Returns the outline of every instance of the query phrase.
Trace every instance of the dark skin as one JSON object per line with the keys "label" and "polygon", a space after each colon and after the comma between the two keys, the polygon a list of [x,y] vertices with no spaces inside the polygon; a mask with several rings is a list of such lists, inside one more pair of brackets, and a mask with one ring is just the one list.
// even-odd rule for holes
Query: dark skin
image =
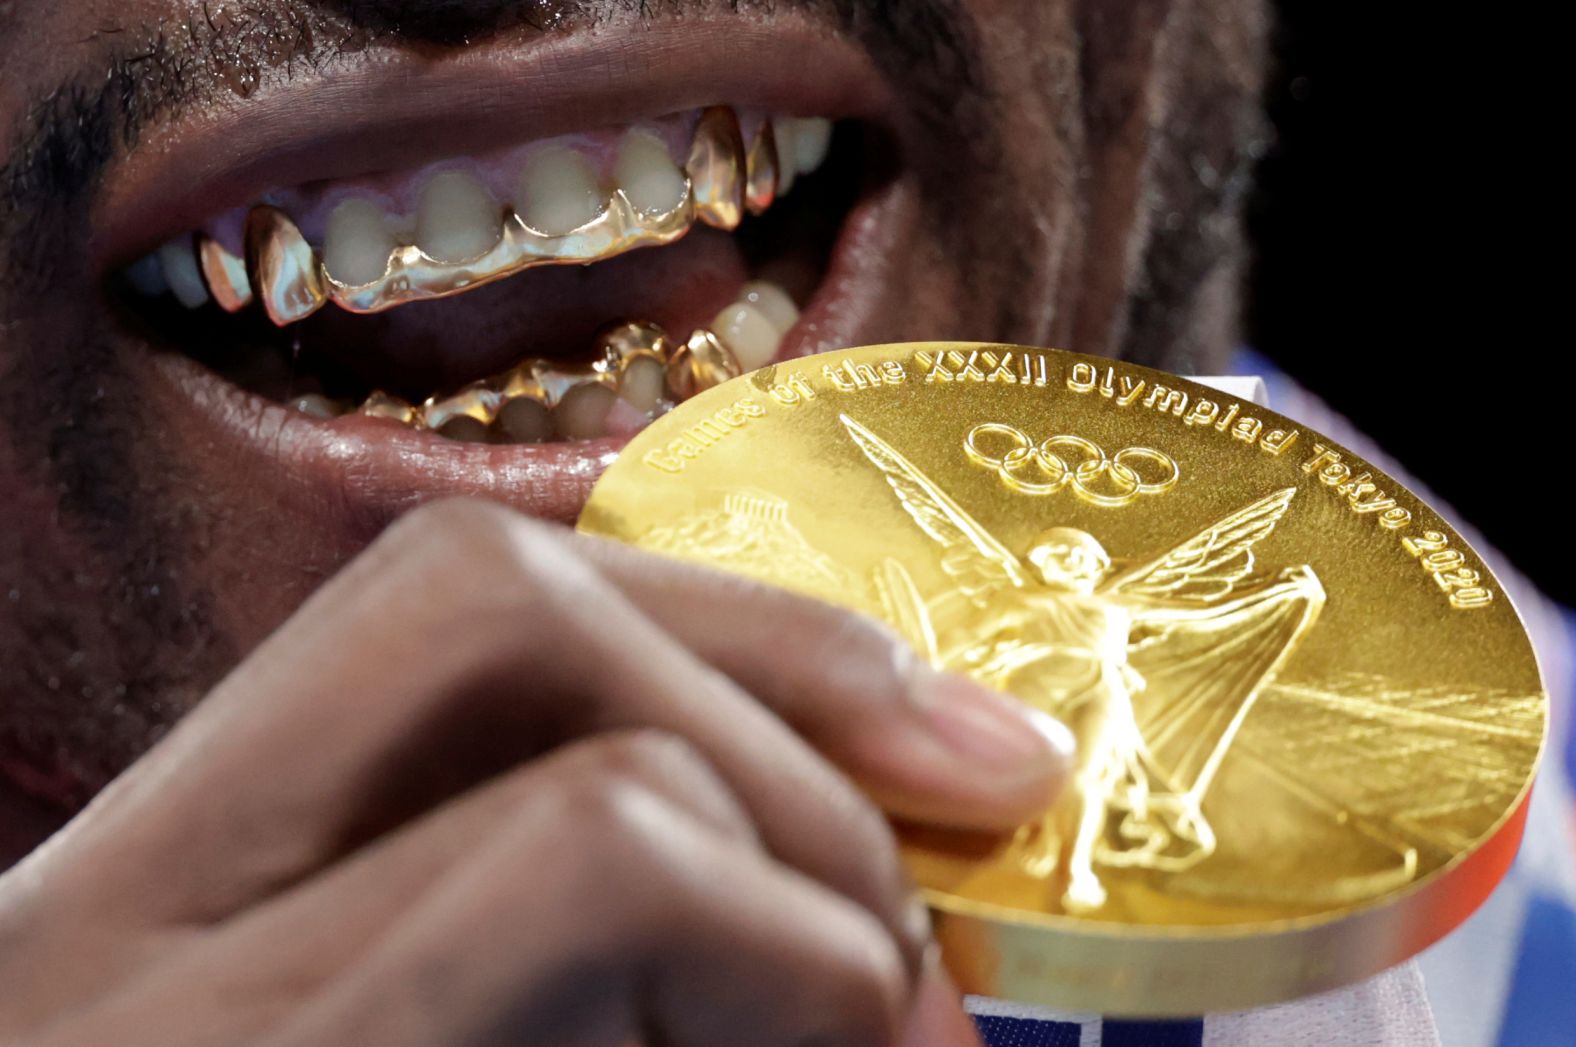
{"label": "dark skin", "polygon": [[[926,953],[880,809],[938,823],[1004,828],[1034,814],[1062,780],[1067,754],[1047,740],[1008,752],[998,726],[1022,714],[959,681],[933,701],[936,685],[883,630],[801,601],[595,545],[505,509],[440,506],[384,532],[418,497],[385,499],[376,512],[307,495],[279,471],[236,459],[194,427],[108,300],[101,211],[125,174],[213,110],[261,104],[274,91],[397,56],[440,66],[473,49],[531,47],[595,27],[612,39],[675,19],[790,20],[860,48],[903,102],[892,129],[902,154],[902,247],[881,260],[896,292],[874,312],[866,341],[956,337],[1061,345],[1182,371],[1217,371],[1230,348],[1240,256],[1236,209],[1257,144],[1265,18],[1251,1],[1074,3],[1033,0],[809,0],[803,3],[413,2],[85,0],[0,9],[0,483],[9,523],[0,533],[0,863],[20,857],[118,777],[118,785],[0,887],[0,985],[25,976],[30,990],[0,1002],[0,1034],[29,1043],[104,1043],[105,1029],[145,1028],[148,1042],[239,1042],[266,1029],[288,1043],[398,1042],[725,1043],[746,1014],[767,1043],[969,1042]],[[740,870],[740,898],[694,892],[717,868]],[[370,1003],[391,996],[432,1003],[393,1017]],[[611,619],[638,641],[599,648]],[[606,911],[598,921],[553,922],[564,912]],[[697,692],[730,714],[696,716]],[[536,928],[531,937],[489,934],[497,926]],[[519,652],[517,635],[556,637]]]}

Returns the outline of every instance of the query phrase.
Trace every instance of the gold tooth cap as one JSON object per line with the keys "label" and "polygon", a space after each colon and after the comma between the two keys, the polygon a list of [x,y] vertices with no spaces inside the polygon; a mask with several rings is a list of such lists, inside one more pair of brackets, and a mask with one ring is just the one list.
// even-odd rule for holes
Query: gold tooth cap
{"label": "gold tooth cap", "polygon": [[543,362],[536,359],[526,359],[488,381],[497,392],[502,406],[517,399],[530,399],[546,405],[547,393],[538,377],[538,372]]}
{"label": "gold tooth cap", "polygon": [[718,106],[706,109],[701,116],[693,138],[686,168],[690,179],[697,217],[708,225],[728,231],[736,229],[742,220],[746,200],[745,149],[737,117],[731,108]]}
{"label": "gold tooth cap", "polygon": [[779,182],[779,158],[773,128],[770,120],[765,120],[750,145],[747,156],[746,195],[746,204],[751,215],[760,215],[770,208],[776,198]]}
{"label": "gold tooth cap", "polygon": [[735,355],[708,328],[696,329],[687,342],[672,355],[667,374],[668,390],[676,400],[684,400],[740,375],[742,370]]}
{"label": "gold tooth cap", "polygon": [[378,390],[371,393],[358,410],[359,414],[370,417],[392,420],[415,429],[420,421],[420,413],[417,407],[399,397]]}
{"label": "gold tooth cap", "polygon": [[474,382],[447,396],[435,396],[428,399],[422,407],[422,417],[426,427],[435,430],[440,430],[450,423],[459,419],[470,419],[479,423],[484,429],[492,423],[504,399],[499,390],[488,382]]}
{"label": "gold tooth cap", "polygon": [[595,385],[606,387],[617,394],[619,366],[617,358],[605,350],[602,358],[584,362],[550,361],[536,360],[529,363],[533,379],[541,389],[540,401],[550,408],[556,408],[572,390],[582,386]]}
{"label": "gold tooth cap", "polygon": [[638,212],[622,190],[615,191],[599,217],[564,235],[549,235],[530,229],[513,209],[507,210],[499,243],[476,260],[455,264],[434,260],[413,244],[395,248],[383,276],[365,285],[347,285],[333,279],[332,274],[318,273],[319,281],[335,304],[353,313],[375,313],[416,301],[455,296],[537,266],[598,263],[638,248],[669,245],[687,235],[693,225],[696,211],[687,176],[683,198],[671,211],[655,214]]}
{"label": "gold tooth cap", "polygon": [[281,210],[265,205],[253,208],[246,221],[247,267],[251,275],[251,283],[272,322],[280,327],[304,320],[328,302],[327,291],[315,253],[293,221]]}
{"label": "gold tooth cap", "polygon": [[245,262],[208,236],[200,236],[198,244],[198,256],[200,269],[210,292],[216,303],[227,313],[236,313],[250,305],[255,297],[247,274]]}
{"label": "gold tooth cap", "polygon": [[619,361],[620,370],[632,360],[644,357],[654,357],[666,364],[677,348],[662,327],[648,322],[628,322],[605,329],[597,338],[597,347],[603,354],[608,355]]}

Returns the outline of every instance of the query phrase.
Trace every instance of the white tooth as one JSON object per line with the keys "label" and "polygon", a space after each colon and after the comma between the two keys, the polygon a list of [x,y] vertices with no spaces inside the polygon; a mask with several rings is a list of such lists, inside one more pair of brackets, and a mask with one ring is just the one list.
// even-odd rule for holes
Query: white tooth
{"label": "white tooth", "polygon": [[464,172],[448,171],[436,175],[423,189],[418,211],[416,245],[430,257],[440,262],[455,264],[479,258],[494,247],[502,235],[501,208],[479,182]]}
{"label": "white tooth", "polygon": [[620,375],[619,392],[620,398],[643,414],[650,414],[660,405],[664,392],[666,366],[661,360],[654,357],[639,357],[628,361]]}
{"label": "white tooth", "polygon": [[683,202],[686,189],[686,181],[663,141],[650,131],[634,128],[623,137],[615,167],[615,181],[637,211],[643,214],[659,214],[671,211]]}
{"label": "white tooth", "polygon": [[345,200],[334,209],[329,218],[324,240],[323,258],[325,267],[331,277],[343,284],[357,286],[372,283],[384,275],[392,253],[397,244],[384,210],[372,200],[357,198]]}
{"label": "white tooth", "polygon": [[606,208],[606,199],[598,184],[597,176],[588,160],[578,152],[567,147],[555,146],[537,152],[528,160],[520,181],[519,215],[529,228],[548,235],[564,235],[594,220]]}
{"label": "white tooth", "polygon": [[777,196],[781,197],[787,194],[795,183],[798,172],[796,161],[797,151],[797,121],[791,118],[775,117],[771,121],[778,158],[778,175]]}
{"label": "white tooth", "polygon": [[190,237],[184,237],[166,244],[159,249],[158,255],[163,275],[173,293],[179,302],[188,309],[198,309],[210,300],[198,266],[194,245]]}
{"label": "white tooth", "polygon": [[766,318],[777,330],[780,336],[784,336],[798,323],[800,312],[794,301],[782,287],[769,281],[759,280],[745,284],[738,301],[752,306]]}
{"label": "white tooth", "polygon": [[832,122],[824,118],[804,118],[795,121],[794,138],[794,164],[799,174],[808,174],[819,168],[825,160],[830,148],[832,133]]}
{"label": "white tooth", "polygon": [[729,306],[719,313],[712,327],[715,334],[733,353],[744,373],[755,370],[769,363],[781,345],[782,334],[767,316],[748,303],[738,302]]}
{"label": "white tooth", "polygon": [[567,439],[591,439],[604,434],[607,417],[616,399],[614,391],[604,385],[587,383],[577,386],[569,391],[552,413],[559,435]]}
{"label": "white tooth", "polygon": [[169,292],[170,288],[164,276],[158,253],[153,253],[143,257],[125,270],[127,280],[136,292],[147,297],[158,297]]}

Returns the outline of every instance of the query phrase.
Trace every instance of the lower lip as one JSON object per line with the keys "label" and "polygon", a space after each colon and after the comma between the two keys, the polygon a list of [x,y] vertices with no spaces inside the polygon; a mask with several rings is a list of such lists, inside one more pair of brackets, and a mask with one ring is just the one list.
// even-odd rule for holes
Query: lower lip
{"label": "lower lip", "polygon": [[[343,512],[353,530],[373,533],[416,504],[446,497],[477,497],[502,502],[534,517],[569,523],[577,517],[595,482],[628,442],[628,436],[532,445],[492,445],[457,442],[381,420],[351,416],[324,422],[245,391],[184,356],[160,352],[154,356],[157,372],[186,418],[193,412],[205,443],[219,447],[227,459],[288,480],[311,506]],[[897,233],[890,218],[902,208],[903,187],[894,184],[859,202],[849,214],[822,283],[778,354],[785,359],[867,340],[881,302],[882,279],[868,261],[892,251]]]}
{"label": "lower lip", "polygon": [[492,445],[450,441],[432,433],[411,430],[394,422],[355,416],[325,422],[248,393],[185,357],[161,353],[157,363],[182,398],[198,409],[201,424],[222,443],[243,454],[270,458],[269,467],[316,491],[325,504],[342,504],[354,521],[375,530],[415,504],[444,497],[470,496],[505,502],[535,517],[572,522],[596,480],[628,441],[628,437],[529,445]]}

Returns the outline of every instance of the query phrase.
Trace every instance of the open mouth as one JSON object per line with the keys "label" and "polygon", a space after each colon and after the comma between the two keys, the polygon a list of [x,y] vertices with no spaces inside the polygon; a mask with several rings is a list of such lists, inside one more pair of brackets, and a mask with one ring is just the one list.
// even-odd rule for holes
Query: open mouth
{"label": "open mouth", "polygon": [[246,391],[325,422],[352,414],[381,419],[457,441],[514,444],[630,436],[680,400],[778,358],[823,277],[840,228],[862,184],[862,136],[859,125],[710,106],[609,129],[595,129],[402,170],[266,190],[254,204],[218,213],[124,269],[124,306],[159,346],[180,351]]}
{"label": "open mouth", "polygon": [[807,20],[717,17],[543,37],[503,37],[436,57],[382,49],[259,92],[240,103],[193,111],[147,137],[105,183],[89,265],[108,290],[112,318],[145,370],[148,404],[217,483],[245,476],[304,514],[345,516],[355,534],[371,533],[419,501],[454,495],[495,498],[537,517],[573,520],[599,474],[638,430],[694,393],[774,361],[907,334],[913,307],[891,277],[912,253],[922,197],[904,161],[910,133],[890,83],[862,46]]}

